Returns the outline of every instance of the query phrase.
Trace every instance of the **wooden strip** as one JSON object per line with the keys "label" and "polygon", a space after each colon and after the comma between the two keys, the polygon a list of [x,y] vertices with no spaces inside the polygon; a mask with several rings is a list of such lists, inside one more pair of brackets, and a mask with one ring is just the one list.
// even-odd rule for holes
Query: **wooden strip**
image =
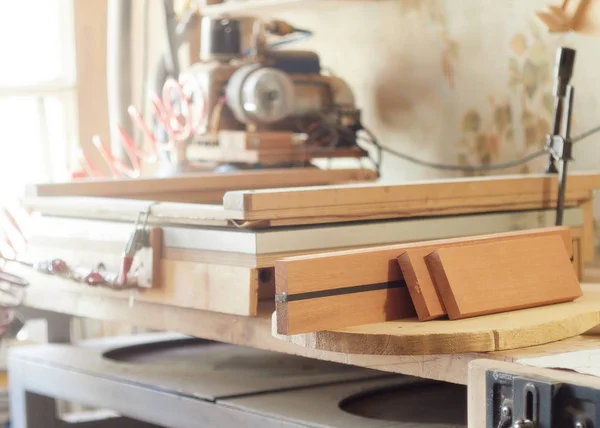
{"label": "wooden strip", "polygon": [[[338,217],[355,218],[363,216],[378,216],[382,218],[429,216],[446,214],[503,211],[509,211],[521,209],[525,206],[531,209],[542,209],[555,208],[557,203],[556,195],[549,195],[542,193],[520,193],[500,195],[448,198],[429,199],[424,192],[422,199],[392,202],[362,203],[351,205],[337,205],[276,209],[260,211],[247,210],[242,212],[245,220],[293,218],[328,217]],[[577,204],[587,198],[588,191],[571,191],[567,197],[570,205]],[[225,201],[231,192],[227,192],[224,197]],[[370,190],[366,189],[365,194]],[[229,208],[226,203],[225,207]]]}
{"label": "wooden strip", "polygon": [[233,131],[228,131],[224,130],[219,132],[219,148],[224,150],[237,151],[260,149],[271,149],[288,148],[294,144],[295,134],[288,132],[255,132]]}
{"label": "wooden strip", "polygon": [[[160,263],[160,271],[155,288],[136,291],[117,291],[104,288],[91,287],[71,281],[64,281],[57,277],[38,274],[27,268],[11,263],[6,270],[29,279],[43,280],[46,286],[67,291],[79,292],[99,297],[112,297],[139,302],[159,303],[184,308],[200,309],[232,314],[254,316],[258,313],[257,295],[261,286],[260,270],[253,268],[168,260],[162,259]],[[121,253],[101,253],[92,249],[80,250],[31,246],[23,257],[29,260],[60,258],[70,263],[90,266],[94,266],[101,262],[110,270],[118,270],[121,260]],[[269,279],[264,287],[269,287]]]}
{"label": "wooden strip", "polygon": [[[541,200],[515,203],[495,202],[491,205],[462,206],[427,208],[419,207],[409,210],[401,209],[389,212],[372,212],[364,214],[353,214],[343,213],[335,215],[317,215],[310,217],[299,217],[297,214],[288,218],[275,218],[244,221],[245,212],[225,210],[223,206],[217,205],[144,201],[107,198],[73,197],[43,197],[41,198],[29,198],[24,201],[24,206],[30,210],[44,214],[57,216],[125,221],[135,221],[139,212],[144,211],[151,205],[151,214],[148,221],[152,224],[173,224],[247,228],[259,228],[375,220],[424,216],[428,217],[446,215],[527,211],[554,208],[555,201]],[[578,206],[585,194],[567,195],[566,207]]]}
{"label": "wooden strip", "polygon": [[[404,278],[406,282],[419,319],[423,321],[443,317],[446,313],[445,308],[431,277],[424,258],[436,249],[440,248],[440,244],[423,243],[422,246],[409,249],[397,258]],[[476,237],[476,242],[481,243],[493,241],[497,242],[506,240],[525,239],[538,236],[550,236],[555,235],[562,238],[569,257],[573,256],[573,242],[570,229],[566,227],[553,227],[540,229],[520,231],[511,233],[482,236]],[[442,244],[445,248],[466,245],[474,241],[470,239],[446,244]]]}
{"label": "wooden strip", "polygon": [[316,168],[290,168],[280,169],[262,170],[223,174],[210,174],[206,173],[164,178],[149,178],[116,180],[108,179],[88,179],[56,184],[39,184],[28,186],[27,197],[60,196],[92,196],[101,197],[105,196],[116,197],[127,195],[141,195],[164,194],[170,192],[189,192],[219,190],[253,189],[276,187],[307,186],[331,184],[354,181],[367,181],[376,179],[375,171],[365,169],[337,169],[323,170]]}
{"label": "wooden strip", "polygon": [[118,199],[127,199],[134,200],[138,199],[165,202],[190,203],[209,204],[216,204],[220,205],[226,190],[222,189],[223,190],[204,191],[200,190],[194,191],[186,191],[182,192],[178,191],[150,193],[117,195]]}
{"label": "wooden strip", "polygon": [[140,212],[144,212],[150,207],[151,211],[148,221],[152,224],[175,224],[217,226],[225,227],[231,225],[231,221],[243,221],[243,214],[226,210],[220,205],[194,204],[186,203],[162,202],[108,198],[84,197],[41,197],[25,199],[23,205],[31,211],[51,215],[72,218],[102,219],[134,222]]}
{"label": "wooden strip", "polygon": [[353,319],[359,319],[365,323],[379,322],[383,320],[394,320],[404,318],[410,318],[416,315],[406,287],[397,287],[388,289],[383,289],[361,293],[344,294],[303,300],[276,303],[277,321],[277,334],[289,335],[323,330],[325,324],[327,329],[333,329],[355,324]]}
{"label": "wooden strip", "polygon": [[[502,313],[452,321],[444,320],[435,320],[424,323],[414,319],[398,320],[344,328],[337,330],[276,337],[301,346],[322,351],[332,351],[346,354],[401,355],[462,354],[473,352],[488,352],[518,349],[518,353],[528,352],[519,349],[559,341],[582,334],[600,322],[600,290],[596,284],[585,287],[583,296],[575,301],[515,311],[508,314]],[[492,354],[487,358],[502,358],[502,355]],[[442,356],[434,355],[436,360]]]}
{"label": "wooden strip", "polygon": [[[309,189],[295,189],[228,192],[224,198],[224,208],[254,213],[276,211],[304,210],[319,207],[396,204],[400,202],[429,200],[433,201],[446,199],[500,196],[526,194],[540,194],[546,199],[556,198],[557,190],[557,176],[553,175],[518,175],[501,177],[450,179],[452,180],[417,182],[398,185],[355,185],[320,187]],[[570,177],[568,193],[591,190],[600,187],[600,174],[573,173]]]}
{"label": "wooden strip", "polygon": [[[272,218],[261,224],[261,227],[275,227],[303,225],[336,223],[358,221],[368,221],[395,218],[428,217],[439,216],[490,213],[515,212],[537,210],[553,208],[554,200],[550,201],[537,201],[512,204],[508,205],[501,203],[496,203],[492,205],[470,206],[460,206],[432,209],[424,209],[421,211],[414,210],[407,212],[374,213],[361,215],[343,215],[345,214],[308,217],[280,218]],[[579,194],[564,203],[566,207],[576,207],[580,204]]]}
{"label": "wooden strip", "polygon": [[[252,164],[259,163],[263,165],[271,165],[275,166],[287,163],[296,163],[301,164],[313,159],[324,158],[360,158],[366,156],[366,152],[358,147],[349,148],[327,149],[309,147],[299,144],[280,148],[266,149],[229,149],[221,147],[197,146],[192,146],[188,151],[189,155],[204,161],[223,162],[235,162]],[[304,184],[300,183],[295,186],[304,186]]]}
{"label": "wooden strip", "polygon": [[[422,247],[423,242],[409,243],[364,249],[343,251],[286,258],[275,261],[276,295],[289,297],[298,294],[319,292],[384,283],[403,282],[403,276],[397,260],[398,256],[410,249]],[[375,321],[371,313],[366,319],[360,318],[366,314],[360,312],[337,316],[335,322],[330,316],[319,318],[318,330],[328,330],[341,327],[337,320],[348,322],[345,326],[359,325],[371,322],[380,322],[388,319],[387,315]],[[489,240],[499,236],[512,235],[508,234],[481,235],[465,238],[458,238],[430,241],[426,244],[434,248],[447,245],[461,245],[467,240],[474,242]],[[292,318],[296,312],[277,312],[278,326],[297,325]],[[364,305],[370,305],[370,300],[376,291],[359,293]],[[396,305],[406,305],[405,301],[389,300],[385,302],[373,303],[392,307]],[[280,331],[291,331],[281,327]],[[517,235],[523,232],[512,232]]]}
{"label": "wooden strip", "polygon": [[584,225],[583,225],[587,240],[583,241],[584,245],[582,248],[582,258],[584,262],[586,262],[594,260],[595,256],[594,240],[593,237],[595,234],[595,223],[593,209],[593,195],[590,191],[590,198],[584,202],[580,204],[584,214]]}
{"label": "wooden strip", "polygon": [[558,236],[538,236],[524,239],[487,242],[451,247],[442,247],[425,257],[430,272],[440,294],[449,317],[452,320],[570,301],[582,295],[581,289],[562,238]]}

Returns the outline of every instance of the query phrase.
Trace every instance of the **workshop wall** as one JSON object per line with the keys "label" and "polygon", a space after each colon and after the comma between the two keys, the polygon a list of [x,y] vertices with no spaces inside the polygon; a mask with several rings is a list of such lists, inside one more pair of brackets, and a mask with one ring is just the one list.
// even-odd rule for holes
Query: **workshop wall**
{"label": "workshop wall", "polygon": [[[277,9],[276,17],[288,20],[295,25],[313,30],[315,37],[290,48],[316,50],[321,56],[322,64],[344,79],[351,85],[363,114],[363,121],[383,144],[425,160],[470,165],[511,160],[539,150],[552,123],[552,70],[557,46],[569,46],[578,50],[573,82],[576,87],[574,109],[573,136],[599,124],[600,83],[596,71],[600,58],[600,38],[573,34],[549,34],[535,16],[535,12],[548,6],[552,0],[481,0],[473,1],[439,0],[367,0],[329,3],[324,0],[300,7]],[[414,180],[461,175],[422,167],[387,155],[384,160],[382,181]],[[600,134],[576,146],[573,170],[600,170]],[[134,100],[141,98],[139,81],[144,56],[141,40],[134,40]],[[151,38],[146,55],[151,68],[162,48],[161,31],[150,31]],[[524,166],[494,173],[521,173],[543,171],[547,160],[543,157]],[[162,28],[162,17],[158,3],[150,2],[150,28]],[[134,34],[141,36],[143,0],[134,0],[135,15]],[[596,197],[596,217],[600,216],[600,197]]]}
{"label": "workshop wall", "polygon": [[[556,48],[563,45],[578,49],[574,80],[576,91],[573,128],[574,135],[600,123],[597,107],[600,97],[600,82],[595,71],[600,61],[600,39],[576,35],[550,35],[535,17],[535,12],[549,5],[550,0],[489,0],[467,1],[437,0],[374,0],[370,2],[349,2],[342,6],[308,8],[278,15],[296,24],[313,30],[317,34],[311,40],[294,46],[295,49],[313,49],[319,52],[324,64],[349,82],[364,113],[364,122],[378,137],[381,143],[424,159],[451,163],[472,164],[510,160],[540,150],[552,120],[552,70]],[[383,169],[383,181],[440,177],[452,174],[421,167],[386,156]],[[575,148],[575,169],[598,169],[599,163],[600,135]],[[506,173],[542,171],[546,162],[546,157]]]}

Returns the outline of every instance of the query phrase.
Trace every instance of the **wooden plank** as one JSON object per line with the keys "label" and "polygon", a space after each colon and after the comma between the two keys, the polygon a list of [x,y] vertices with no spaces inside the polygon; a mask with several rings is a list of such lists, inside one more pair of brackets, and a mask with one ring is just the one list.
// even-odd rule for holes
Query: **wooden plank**
{"label": "wooden plank", "polygon": [[[124,325],[132,325],[162,331],[171,331],[217,341],[299,355],[317,359],[338,362],[390,372],[406,374],[425,378],[465,384],[467,380],[467,367],[469,362],[475,359],[484,358],[507,361],[514,361],[524,357],[542,356],[562,352],[600,348],[600,336],[581,336],[561,341],[533,347],[500,352],[486,353],[428,355],[370,355],[351,353],[334,352],[302,347],[273,337],[271,327],[270,312],[263,317],[247,317],[138,301],[131,307],[128,300],[110,296],[102,297],[87,295],[79,291],[72,292],[50,288],[43,282],[32,282],[25,295],[24,305],[28,307],[68,314],[75,316],[110,321]],[[584,291],[598,289],[598,284],[585,286]],[[513,336],[518,334],[518,329],[515,329]],[[385,343],[385,338],[381,338],[381,343]],[[314,336],[316,341],[320,335]],[[420,323],[421,326],[430,323]]]}
{"label": "wooden plank", "polygon": [[[489,203],[494,197],[512,197],[503,200],[505,205],[523,202],[522,195],[537,195],[544,200],[556,200],[557,188],[557,177],[553,175],[516,175],[501,177],[450,179],[451,180],[417,182],[398,185],[354,185],[291,189],[229,192],[224,196],[224,208],[233,210],[244,211],[247,219],[307,215],[343,215],[365,213],[382,208],[387,211],[407,211],[401,205],[410,202],[418,202],[422,207],[425,202],[437,203],[431,206],[449,206],[448,201],[457,200],[465,206],[480,205],[485,201]],[[600,187],[600,174],[575,173],[571,176],[567,193],[570,195]]]}
{"label": "wooden plank", "polygon": [[148,221],[151,224],[176,224],[218,226],[231,226],[231,221],[243,221],[243,216],[239,213],[226,210],[220,205],[214,205],[151,201],[88,197],[40,197],[24,199],[24,206],[34,212],[71,218],[82,218],[103,219],[134,222],[140,212],[144,212],[150,208],[150,213]]}
{"label": "wooden plank", "polygon": [[[372,307],[391,308],[397,305],[408,305],[405,301],[393,300],[384,292],[374,292],[378,289],[390,290],[400,287],[405,287],[404,279],[397,260],[398,256],[410,249],[422,247],[422,242],[402,244],[286,258],[275,261],[276,291],[280,301],[297,298],[308,299],[316,293],[332,295],[342,293],[346,294]],[[311,323],[311,327],[321,331],[350,326],[389,320],[393,310],[367,313],[344,312],[333,317],[323,317],[318,320],[319,324]],[[277,310],[278,334],[295,334],[315,331],[303,327],[292,318],[297,312],[281,312]],[[487,241],[506,234],[495,234],[430,241],[426,244],[434,248],[449,245],[461,245],[467,240],[474,242]],[[374,313],[379,313],[382,318],[375,320]],[[408,298],[409,294],[405,292],[404,297]]]}
{"label": "wooden plank", "polygon": [[294,133],[288,132],[255,132],[233,131],[224,130],[219,132],[219,146],[221,149],[237,151],[259,149],[270,149],[287,148],[293,145],[296,138]]}
{"label": "wooden plank", "polygon": [[[512,211],[526,209],[547,209],[556,207],[557,201],[555,197],[537,193],[517,194],[489,196],[464,197],[443,199],[428,199],[425,194],[422,199],[410,201],[371,203],[348,205],[337,205],[262,211],[240,211],[245,220],[299,218],[305,218],[317,217],[321,223],[324,218],[338,217],[350,221],[354,219],[367,216],[371,218],[403,218],[484,212]],[[587,191],[579,191],[568,194],[568,206],[576,205],[587,198]],[[224,195],[225,200],[230,192]]]}
{"label": "wooden plank", "polygon": [[582,297],[574,301],[545,306],[452,321],[448,320],[435,320],[424,323],[414,319],[399,320],[349,327],[333,331],[325,331],[287,336],[275,334],[280,339],[305,347],[321,351],[331,351],[347,354],[398,355],[425,355],[498,351],[511,350],[555,342],[582,334],[598,324],[600,320],[600,289],[596,286],[586,286]]}
{"label": "wooden plank", "polygon": [[[454,201],[456,206],[426,206],[429,202],[425,201],[408,208],[404,207],[389,211],[382,207],[383,212],[378,212],[374,209],[366,213],[340,213],[333,215],[317,215],[309,217],[301,217],[299,213],[288,218],[268,218],[256,220],[244,220],[245,212],[226,210],[222,205],[215,205],[102,198],[80,197],[52,197],[30,198],[24,200],[24,206],[32,211],[55,216],[116,220],[135,221],[139,212],[151,207],[151,214],[148,221],[152,224],[175,224],[246,228],[260,228],[362,221],[379,220],[395,218],[428,217],[447,215],[527,211],[553,208],[556,201],[544,199],[538,195],[531,195],[528,201],[515,203],[513,196],[477,205],[467,206],[461,205],[460,201]],[[566,196],[566,207],[576,207],[582,199],[588,198],[586,192]]]}
{"label": "wooden plank", "polygon": [[99,169],[108,174],[110,173],[100,154],[91,141],[96,134],[104,141],[108,143],[110,136],[107,96],[107,81],[106,77],[107,61],[106,57],[107,47],[107,1],[96,1],[94,2],[73,2],[73,10],[75,43],[77,111],[77,136],[79,145]]}
{"label": "wooden plank", "polygon": [[595,252],[594,241],[593,237],[595,234],[595,222],[593,210],[593,195],[590,191],[590,198],[580,204],[584,214],[584,227],[586,238],[582,243],[583,244],[582,251],[582,258],[584,262],[592,261],[595,257]]}
{"label": "wooden plank", "polygon": [[215,204],[220,205],[226,190],[222,190],[206,191],[199,190],[195,191],[180,192],[178,191],[152,193],[119,195],[118,198],[123,199],[136,200],[136,199],[157,201],[164,202],[192,203],[207,204]]}
{"label": "wooden plank", "polygon": [[[423,321],[439,318],[446,315],[446,310],[435,286],[425,261],[425,257],[441,246],[437,244],[423,243],[421,247],[408,249],[398,256],[398,261],[419,319]],[[497,242],[506,240],[525,239],[537,236],[547,236],[556,235],[561,237],[569,256],[573,256],[573,242],[570,229],[566,227],[552,227],[540,229],[528,230],[498,235],[478,236],[475,242],[482,243],[493,241]],[[441,245],[448,247],[466,245],[474,241],[470,239],[463,240]]]}
{"label": "wooden plank", "polygon": [[[426,217],[490,213],[513,212],[548,209],[555,208],[556,200],[547,200],[537,196],[532,196],[528,202],[511,203],[512,197],[506,197],[501,200],[484,201],[481,205],[461,206],[460,201],[454,201],[454,206],[440,206],[430,207],[417,205],[413,208],[399,208],[386,212],[383,206],[384,212],[374,212],[363,214],[344,214],[340,213],[329,215],[319,215],[304,217],[295,217],[271,218],[267,220],[252,220],[266,227],[274,227],[346,222],[379,220],[395,218],[403,218]],[[577,207],[584,196],[582,192],[565,201],[565,207]],[[251,220],[245,224],[251,224]]]}
{"label": "wooden plank", "polygon": [[[160,272],[156,286],[150,289],[117,291],[105,288],[91,287],[72,281],[66,281],[58,277],[38,273],[26,267],[12,263],[6,269],[33,282],[38,281],[55,290],[59,289],[72,292],[80,292],[99,298],[112,297],[136,304],[140,302],[148,302],[171,305],[175,307],[208,310],[225,313],[252,316],[258,315],[258,294],[261,282],[260,271],[253,268],[167,260],[161,259]],[[101,253],[91,250],[86,251],[61,248],[32,247],[25,258],[33,260],[53,258],[60,258],[74,264],[94,266],[101,262],[110,270],[117,270],[121,259],[120,253]]]}
{"label": "wooden plank", "polygon": [[296,163],[300,165],[313,159],[324,158],[360,158],[366,156],[366,152],[358,147],[348,148],[327,149],[311,147],[300,144],[297,144],[286,147],[249,150],[241,149],[229,149],[221,147],[197,146],[192,146],[188,151],[189,155],[194,158],[202,159],[203,161],[224,162],[235,162],[251,164],[271,165],[276,166],[281,164]]}
{"label": "wooden plank", "polygon": [[570,301],[582,295],[581,288],[570,260],[571,255],[566,251],[563,238],[558,236],[535,236],[522,239],[497,241],[471,244],[452,247],[441,247],[425,257],[431,275],[436,285],[450,319],[452,320]]}
{"label": "wooden plank", "polygon": [[416,315],[406,287],[389,288],[360,293],[344,294],[281,302],[276,300],[277,333],[285,335],[324,330],[324,323],[328,330],[354,324],[353,318],[359,319],[361,323],[368,323],[414,317]]}
{"label": "wooden plank", "polygon": [[261,170],[219,174],[204,173],[165,178],[147,178],[114,180],[110,179],[86,179],[63,183],[36,184],[28,186],[27,197],[74,196],[118,197],[136,195],[141,199],[145,194],[149,200],[153,200],[149,195],[173,192],[192,192],[218,190],[254,189],[274,187],[306,186],[332,184],[343,182],[376,180],[376,175],[374,171],[366,169],[337,169],[323,170],[316,168],[289,168],[283,169]]}

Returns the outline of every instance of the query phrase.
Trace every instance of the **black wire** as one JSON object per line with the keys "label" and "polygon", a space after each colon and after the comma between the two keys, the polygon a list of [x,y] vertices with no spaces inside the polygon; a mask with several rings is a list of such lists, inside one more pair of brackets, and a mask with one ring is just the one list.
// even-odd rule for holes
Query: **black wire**
{"label": "black wire", "polygon": [[[386,152],[405,160],[419,165],[436,169],[445,170],[469,172],[478,171],[488,171],[512,168],[526,163],[532,160],[545,155],[549,152],[547,148],[543,149],[516,160],[501,163],[487,164],[468,166],[445,164],[425,161],[387,147],[380,145],[377,139],[372,132],[363,126],[362,129],[369,137],[368,139],[360,138],[374,145],[378,150],[381,157],[381,152]],[[571,142],[576,143],[590,136],[600,132],[600,126],[597,126],[573,138]]]}

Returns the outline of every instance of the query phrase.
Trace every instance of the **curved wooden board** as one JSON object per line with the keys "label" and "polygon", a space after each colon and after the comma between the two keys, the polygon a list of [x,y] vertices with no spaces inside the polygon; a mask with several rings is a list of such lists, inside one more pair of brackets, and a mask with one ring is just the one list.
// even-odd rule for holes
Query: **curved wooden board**
{"label": "curved wooden board", "polygon": [[277,335],[275,322],[273,326],[273,335],[279,339],[312,349],[354,354],[389,355],[421,355],[500,351],[534,346],[561,340],[579,335],[600,324],[600,286],[583,286],[584,296],[572,302],[453,321],[447,320],[440,320],[421,322],[415,319],[392,321],[346,328],[340,330],[285,336]]}

